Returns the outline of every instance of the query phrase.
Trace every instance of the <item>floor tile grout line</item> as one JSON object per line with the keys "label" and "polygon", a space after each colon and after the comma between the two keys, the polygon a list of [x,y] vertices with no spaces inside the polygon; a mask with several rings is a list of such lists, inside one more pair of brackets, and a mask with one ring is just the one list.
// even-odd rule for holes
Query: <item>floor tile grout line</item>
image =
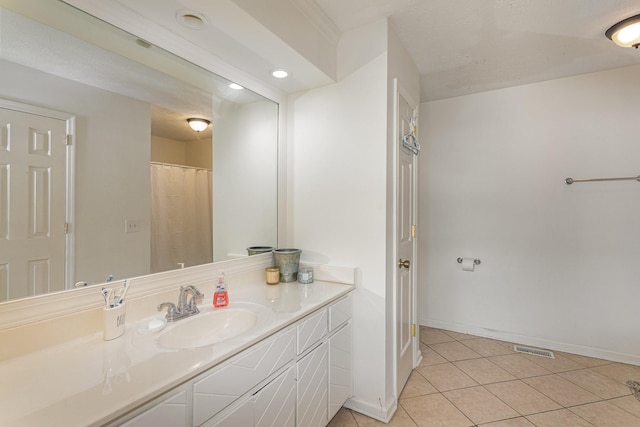
{"label": "floor tile grout line", "polygon": [[[588,390],[567,378],[563,377],[560,373],[555,373],[551,372],[546,374],[537,375],[522,377],[517,376],[494,363],[494,365],[501,369],[505,372],[514,377],[513,379],[503,380],[468,386],[445,390],[440,390],[435,386],[418,370],[417,370],[420,375],[439,392],[444,392],[468,388],[474,387],[478,385],[486,386],[485,385],[505,383],[513,381],[521,381],[533,388],[546,397],[552,400],[552,398],[524,381],[525,380],[554,376],[560,377],[560,378],[569,382],[577,387],[601,400],[613,399],[633,395],[630,393],[610,398],[605,398],[593,392]],[[460,361],[449,361],[440,363],[426,366],[435,366],[450,363],[470,378],[477,382],[476,380],[455,363]],[[478,359],[466,359],[461,361],[476,360]],[[492,363],[488,358],[483,358]]]}
{"label": "floor tile grout line", "polygon": [[[501,381],[495,381],[498,382],[511,381],[518,378],[514,376],[514,375],[504,369],[492,361],[487,357],[483,357],[482,359],[486,361],[501,371],[513,377],[513,379]],[[453,364],[464,372],[473,379],[475,380],[475,378],[474,378],[461,367],[455,364],[458,362],[452,362]],[[468,359],[471,360],[478,360],[476,359]],[[457,361],[460,362],[465,362],[464,360],[462,361]],[[484,384],[479,383],[479,384],[484,385]],[[488,384],[492,384],[490,383],[485,383]],[[478,382],[477,379],[476,382]]]}
{"label": "floor tile grout line", "polygon": [[[551,411],[563,409],[567,409],[565,406],[540,391],[523,381],[519,380],[535,391],[559,406],[560,407],[559,409],[555,409],[543,411],[535,412],[538,413],[551,412]],[[520,414],[524,417],[528,416],[524,414],[523,414],[516,409],[512,408],[515,411]],[[502,401],[502,399],[489,390],[488,389],[489,392]],[[506,404],[511,407],[508,403],[503,401]],[[535,413],[533,414],[527,414],[530,415],[534,415]]]}
{"label": "floor tile grout line", "polygon": [[[467,389],[479,386],[483,387],[483,388],[500,401],[517,413],[524,417],[525,417],[525,415],[521,413],[506,402],[505,402],[498,396],[493,393],[485,387],[485,384],[481,384],[474,386],[464,387],[457,389],[448,390],[444,391],[438,390],[443,396],[443,397],[447,398],[444,394],[445,392],[450,391],[465,389]],[[500,381],[493,383],[488,383],[491,384],[495,384],[508,382],[513,381],[520,381],[522,382],[553,402],[563,409],[567,409],[567,407],[566,407],[541,391],[536,389],[536,388],[525,382],[520,378],[513,376],[517,379],[513,380]],[[541,375],[537,377],[542,377],[547,376],[556,375],[559,377],[565,379],[556,373],[550,372],[549,374]],[[459,367],[455,365],[454,361],[448,361],[455,366],[459,369],[461,369]],[[439,353],[438,352],[439,355],[447,360],[444,356]],[[475,359],[464,359],[467,360],[474,360],[478,358],[473,358]],[[431,349],[437,353],[437,352],[438,351],[432,348]],[[488,360],[487,357],[481,357],[483,358]],[[462,412],[457,406],[455,407]],[[545,369],[547,369],[543,366],[540,366]],[[512,376],[514,374],[508,373]],[[596,394],[590,393],[594,396]],[[455,405],[452,401],[451,403],[455,406]],[[489,362],[494,363],[490,361],[489,359]],[[531,377],[529,378],[533,378],[535,377]],[[593,403],[595,402],[591,402],[589,403]],[[587,391],[588,393],[588,390],[584,390]],[[599,396],[595,396],[598,397],[599,399]],[[534,414],[529,414],[532,415]]]}
{"label": "floor tile grout line", "polygon": [[568,411],[572,414],[576,416],[590,425],[595,427],[599,427],[594,424],[570,410],[570,409],[566,407],[561,407],[563,408],[551,410],[538,412],[536,413],[523,416],[525,419],[535,425],[536,425],[529,417],[541,414],[549,413],[563,410]]}
{"label": "floor tile grout line", "polygon": [[[477,422],[476,424],[475,421],[471,419],[469,415],[468,415],[460,408],[450,399],[443,393],[445,392],[441,392],[442,397],[444,398],[464,416],[475,426],[477,426]],[[503,421],[501,420],[495,420],[498,421]],[[470,388],[474,388],[472,387],[467,387]],[[474,387],[478,387],[478,386],[474,386]],[[481,387],[483,386],[479,385]]]}
{"label": "floor tile grout line", "polygon": [[[546,375],[546,376],[550,376],[554,375],[564,380],[569,382],[577,387],[590,394],[596,397],[600,401],[604,400],[605,399],[595,393],[590,391],[579,385],[567,379],[556,373],[550,375]],[[553,400],[551,397],[546,395],[546,394],[527,383],[527,384],[535,389],[542,394],[549,398]],[[576,405],[571,405],[571,407],[585,405],[583,404],[596,403],[594,402],[589,402],[585,403]],[[568,407],[564,405],[560,405],[567,408],[569,408]],[[561,403],[559,402],[555,402],[559,404]]]}
{"label": "floor tile grout line", "polygon": [[[593,423],[576,413],[570,409],[572,407],[567,407],[566,410],[570,412],[574,415],[578,417],[583,420],[589,424],[594,425],[592,426],[598,427],[597,425]],[[596,402],[591,402],[594,403]],[[576,405],[579,406],[581,405]]]}
{"label": "floor tile grout line", "polygon": [[[639,416],[610,401],[632,396],[631,391],[627,394],[605,398],[589,390],[561,374],[582,371],[592,371],[614,381],[618,384],[626,384],[622,381],[595,368],[619,364],[628,365],[620,362],[608,361],[598,365],[585,364],[564,355],[558,357],[579,366],[570,368],[551,371],[543,364],[537,363],[535,359],[527,357],[526,359],[539,367],[548,371],[548,373],[530,376],[520,376],[513,373],[494,362],[489,358],[515,354],[519,352],[513,352],[485,356],[481,354],[477,357],[457,360],[450,360],[435,349],[432,345],[454,342],[458,342],[468,349],[478,354],[478,352],[458,339],[443,332],[453,340],[429,344],[420,342],[444,360],[443,362],[431,363],[422,367],[436,366],[448,363],[454,366],[472,379],[469,375],[455,363],[460,362],[481,359],[485,359],[505,372],[514,377],[514,379],[493,382],[445,390],[441,390],[436,387],[419,371],[418,372],[437,392],[411,396],[416,397],[425,395],[440,394],[470,421],[469,417],[444,394],[453,391],[481,387],[522,417],[528,421],[534,423],[528,418],[533,415],[562,410],[566,410],[591,425],[595,425],[571,410],[571,408],[606,402],[614,406],[618,409],[636,418],[640,418]],[[521,381],[541,395],[558,405],[558,409],[543,411],[532,414],[523,415],[485,387],[488,385],[506,383],[513,381]],[[598,400],[567,406],[563,405],[542,391],[528,384],[525,380],[554,376],[569,383],[596,398]],[[476,337],[480,339],[484,338],[497,344],[510,346],[507,342],[484,337]],[[433,331],[444,331],[432,327]],[[467,341],[474,338],[470,337],[463,341]],[[590,356],[582,356],[588,358]]]}
{"label": "floor tile grout line", "polygon": [[[628,395],[632,395],[632,393],[629,389],[629,393],[627,394],[611,398],[606,398],[601,396],[596,393],[586,389],[569,378],[567,378],[559,374],[570,372],[577,372],[575,371],[568,371],[566,372],[562,372],[557,374],[557,375],[566,380],[579,387],[603,400],[611,399],[628,396]],[[607,376],[603,374],[606,378],[612,379],[610,380],[616,381],[616,383],[626,385],[623,383],[621,383],[613,378]],[[589,368],[584,369],[587,370],[591,368]]]}
{"label": "floor tile grout line", "polygon": [[[560,358],[568,360],[580,366],[579,368],[575,368],[556,371],[548,371],[552,374],[558,374],[596,368],[604,366],[616,365],[617,364],[628,365],[620,362],[608,361],[604,364],[592,366],[588,366],[564,356],[559,356]],[[431,346],[433,344],[424,344],[443,358],[451,363],[460,361],[477,359],[479,357],[474,358],[462,359],[453,361],[448,359]],[[479,358],[486,358],[504,356],[512,354],[521,354],[515,351],[507,354],[485,356],[481,355]],[[544,365],[539,363],[532,357],[531,358],[527,357],[526,360],[528,360],[540,367],[548,370]],[[624,383],[606,374],[595,370],[599,373],[620,383],[624,384]],[[485,339],[500,343],[506,343],[506,342],[497,340],[490,338],[479,337],[479,339]],[[458,342],[474,352],[477,352],[460,341],[456,340]],[[519,345],[516,343],[510,343],[507,345]],[[445,342],[440,343],[434,343],[437,344],[444,344]],[[582,356],[586,358],[590,356]],[[498,366],[502,369],[505,368]]]}
{"label": "floor tile grout line", "polygon": [[[418,422],[415,420],[402,404],[401,403],[399,398],[397,404],[400,408],[401,406],[403,410],[411,420],[414,424],[415,426],[419,426]],[[397,413],[397,410],[396,411]]]}
{"label": "floor tile grout line", "polygon": [[572,408],[589,405],[592,404],[605,402],[610,404],[623,411],[635,417],[636,418],[640,419],[640,417],[637,415],[609,401],[619,399],[622,397],[628,397],[628,395],[625,396],[617,397],[606,399],[602,399],[598,401],[594,402],[590,402],[576,405],[573,405],[565,407],[565,409],[569,410]]}

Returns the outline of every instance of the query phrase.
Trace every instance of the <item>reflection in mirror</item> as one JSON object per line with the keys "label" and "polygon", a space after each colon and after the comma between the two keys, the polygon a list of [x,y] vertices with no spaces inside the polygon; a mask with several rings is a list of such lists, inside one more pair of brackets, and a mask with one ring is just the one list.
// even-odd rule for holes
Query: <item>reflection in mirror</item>
{"label": "reflection in mirror", "polygon": [[[229,88],[230,82],[60,2],[39,0],[39,21],[12,3],[11,10],[0,7],[0,296],[0,301],[67,289],[78,283],[99,283],[246,255],[247,246],[277,246],[277,104],[248,90]],[[188,118],[204,118],[211,123],[199,133],[188,127]],[[58,28],[77,32],[74,36]]]}

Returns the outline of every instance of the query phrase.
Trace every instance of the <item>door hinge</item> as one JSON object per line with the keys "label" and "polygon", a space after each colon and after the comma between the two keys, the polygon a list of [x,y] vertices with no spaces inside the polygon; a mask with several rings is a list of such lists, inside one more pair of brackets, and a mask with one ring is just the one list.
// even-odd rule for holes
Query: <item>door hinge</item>
{"label": "door hinge", "polygon": [[411,327],[411,333],[412,337],[416,337],[416,324],[412,324]]}
{"label": "door hinge", "polygon": [[412,238],[416,238],[417,234],[417,227],[416,225],[412,225],[411,230],[411,236]]}
{"label": "door hinge", "polygon": [[73,138],[71,134],[67,134],[65,137],[65,145],[69,146],[72,145]]}
{"label": "door hinge", "polygon": [[70,230],[70,223],[66,222],[64,224],[64,234],[69,234]]}

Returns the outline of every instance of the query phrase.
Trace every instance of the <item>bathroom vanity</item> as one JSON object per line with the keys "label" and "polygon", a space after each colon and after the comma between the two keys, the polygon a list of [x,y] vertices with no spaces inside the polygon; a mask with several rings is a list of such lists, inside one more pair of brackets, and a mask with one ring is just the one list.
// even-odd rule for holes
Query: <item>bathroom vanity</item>
{"label": "bathroom vanity", "polygon": [[[125,335],[110,341],[104,341],[101,331],[4,360],[0,365],[0,424],[9,426],[65,425],[154,426],[324,426],[352,394],[352,344],[353,270],[347,269],[316,268],[316,280],[313,284],[286,283],[270,286],[264,284],[264,267],[268,257],[254,263],[252,268],[230,275],[234,261],[225,264],[231,305],[217,310],[255,313],[255,324],[234,336],[212,344],[170,339],[172,331],[186,331],[192,329],[188,323],[211,312],[211,297],[220,263],[200,268],[190,279],[206,295],[200,314],[168,324],[163,330],[148,329],[148,325],[157,325],[161,315],[154,311],[159,301],[178,298],[180,282],[158,294],[140,294],[127,303],[127,323]],[[29,325],[29,334],[23,339],[36,339],[34,325]],[[87,310],[87,316],[94,316],[98,310]],[[194,328],[203,328],[193,322]]]}
{"label": "bathroom vanity", "polygon": [[217,366],[210,369],[179,387],[166,393],[152,402],[116,421],[110,425],[139,426],[257,426],[325,426],[351,394],[351,330],[352,295],[348,294],[315,311]]}

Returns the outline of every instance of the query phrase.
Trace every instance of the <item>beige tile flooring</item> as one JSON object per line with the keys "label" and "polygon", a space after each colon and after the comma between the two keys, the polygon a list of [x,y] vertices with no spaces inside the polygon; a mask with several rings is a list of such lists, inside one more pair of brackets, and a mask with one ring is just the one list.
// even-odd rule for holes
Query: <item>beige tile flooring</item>
{"label": "beige tile flooring", "polygon": [[[400,397],[398,408],[389,425],[399,427],[414,426],[462,427],[479,426],[502,427],[605,427],[640,427],[640,401],[635,398],[625,384],[627,380],[640,381],[640,367],[554,351],[555,359],[516,353],[511,343],[425,327],[420,327],[420,336],[423,361],[412,374]],[[330,422],[329,427],[385,426],[385,424],[343,407]]]}

